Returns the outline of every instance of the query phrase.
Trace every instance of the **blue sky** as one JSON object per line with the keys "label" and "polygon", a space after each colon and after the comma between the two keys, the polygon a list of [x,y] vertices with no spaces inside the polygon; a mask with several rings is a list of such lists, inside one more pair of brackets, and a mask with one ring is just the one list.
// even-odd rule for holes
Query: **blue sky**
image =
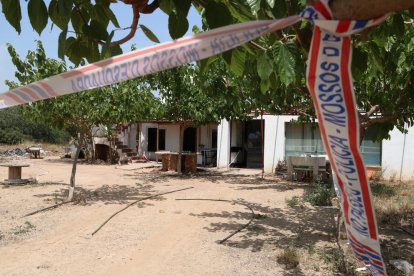
{"label": "blue sky", "polygon": [[[9,24],[4,18],[4,14],[0,14],[0,23],[2,35],[0,37],[0,93],[6,92],[9,88],[4,84],[5,80],[15,80],[14,74],[15,68],[7,51],[6,43],[11,43],[15,48],[20,57],[25,57],[27,52],[35,49],[36,45],[35,40],[42,40],[48,57],[57,58],[57,52],[58,48],[57,41],[61,30],[56,26],[51,29],[52,25],[50,19],[48,26],[45,28],[40,36],[34,31],[30,24],[27,14],[27,5],[26,1],[20,1],[22,6],[22,22],[21,20],[22,31],[19,35]],[[150,28],[162,43],[171,40],[168,30],[168,17],[159,9],[152,14],[141,16],[140,23]],[[120,2],[111,5],[121,27],[129,27],[132,21],[131,14],[131,7]],[[136,44],[138,49],[150,46],[156,44],[144,36],[141,30],[138,30],[136,36],[122,46],[124,53],[129,51],[131,44]],[[195,25],[201,26],[201,19],[193,7],[188,16],[190,26],[187,35],[192,35],[191,29]],[[117,36],[121,37],[128,31],[116,32]]]}

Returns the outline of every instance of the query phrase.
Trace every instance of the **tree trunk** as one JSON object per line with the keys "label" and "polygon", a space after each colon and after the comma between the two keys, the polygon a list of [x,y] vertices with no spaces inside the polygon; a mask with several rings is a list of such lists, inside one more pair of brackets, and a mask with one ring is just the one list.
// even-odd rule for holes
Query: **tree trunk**
{"label": "tree trunk", "polygon": [[77,167],[77,163],[80,152],[82,147],[83,139],[83,135],[82,133],[79,137],[79,139],[77,145],[76,153],[73,161],[72,170],[70,179],[70,183],[68,196],[67,201],[72,201],[73,199],[74,192],[75,186],[75,178]]}
{"label": "tree trunk", "polygon": [[361,19],[361,20],[374,18],[388,13],[402,10],[407,9],[414,6],[414,0],[392,0],[394,1],[386,0],[367,0],[363,1],[359,0],[331,0],[330,4],[333,14],[336,19],[351,20]]}
{"label": "tree trunk", "polygon": [[262,161],[262,173],[261,178],[264,179],[264,128],[263,113],[263,109],[261,109],[261,123],[260,121],[261,127],[261,149],[262,157],[261,155]]}
{"label": "tree trunk", "polygon": [[180,176],[182,173],[182,159],[183,135],[183,123],[180,122],[179,137],[179,149],[177,165],[177,171]]}

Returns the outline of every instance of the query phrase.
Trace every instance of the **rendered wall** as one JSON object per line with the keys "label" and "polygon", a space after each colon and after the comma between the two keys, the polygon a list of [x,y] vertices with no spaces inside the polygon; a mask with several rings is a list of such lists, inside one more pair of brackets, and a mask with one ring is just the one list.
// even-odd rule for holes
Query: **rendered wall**
{"label": "rendered wall", "polygon": [[217,167],[220,168],[228,168],[230,161],[230,123],[226,120],[222,120],[220,124],[217,129],[218,129],[217,153]]}
{"label": "rendered wall", "polygon": [[395,128],[390,134],[391,138],[390,140],[383,140],[382,147],[382,167],[384,174],[384,178],[392,180],[410,181],[414,180],[414,128],[409,128],[409,132],[405,135]]}

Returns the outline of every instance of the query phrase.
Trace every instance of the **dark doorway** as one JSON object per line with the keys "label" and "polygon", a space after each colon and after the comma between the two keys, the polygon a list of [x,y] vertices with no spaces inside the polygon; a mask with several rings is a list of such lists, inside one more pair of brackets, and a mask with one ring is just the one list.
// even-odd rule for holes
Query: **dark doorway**
{"label": "dark doorway", "polygon": [[218,130],[214,129],[212,131],[212,148],[215,148],[213,149],[217,148],[217,131]]}
{"label": "dark doorway", "polygon": [[157,128],[148,128],[148,150],[149,152],[153,152],[157,151]]}
{"label": "dark doorway", "polygon": [[110,147],[104,144],[96,144],[95,147],[95,158],[101,160],[106,161],[104,162],[108,161],[109,154],[110,148]]}
{"label": "dark doorway", "polygon": [[246,168],[263,168],[262,151],[262,141],[261,120],[253,120],[245,123],[245,138],[246,160]]}
{"label": "dark doorway", "polygon": [[196,151],[196,128],[190,127],[189,127],[184,130],[183,147],[183,151],[187,151],[194,152]]}

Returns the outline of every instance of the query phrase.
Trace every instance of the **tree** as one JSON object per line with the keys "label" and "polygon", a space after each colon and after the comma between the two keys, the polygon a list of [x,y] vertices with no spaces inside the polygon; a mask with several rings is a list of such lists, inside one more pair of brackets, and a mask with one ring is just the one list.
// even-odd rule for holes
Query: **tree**
{"label": "tree", "polygon": [[[158,42],[158,40],[151,30],[138,22],[142,14],[150,14],[159,8],[169,15],[169,23],[168,27],[172,38],[176,39],[184,35],[190,26],[186,18],[192,4],[199,10],[204,9],[204,17],[206,25],[210,28],[214,28],[236,22],[241,22],[257,18],[261,19],[266,17],[277,18],[300,11],[307,4],[305,0],[298,1],[268,0],[225,1],[185,0],[153,0],[150,4],[149,0],[121,0],[122,4],[131,6],[131,27],[121,28],[111,8],[118,1],[110,0],[68,0],[64,1],[56,0],[50,0],[48,7],[44,0],[29,0],[26,7],[21,5],[20,1],[10,0],[1,0],[3,15],[19,34],[21,30],[22,8],[27,8],[30,22],[35,31],[41,34],[49,21],[61,29],[59,40],[58,53],[60,58],[68,57],[73,63],[79,65],[84,57],[90,62],[121,53],[120,45],[128,41],[136,35],[136,31],[140,28],[149,39]],[[406,9],[414,6],[414,0],[400,0],[396,1],[378,0],[361,1],[353,0],[333,0],[331,6],[335,17],[341,19],[364,19],[371,18],[391,12]],[[117,40],[116,32],[127,30],[127,34]]]}
{"label": "tree", "polygon": [[[189,27],[186,17],[192,4],[202,15],[204,30],[211,29],[230,24],[258,19],[275,19],[299,13],[308,4],[316,1],[258,0],[227,1],[199,0],[152,0],[123,0],[121,4],[131,5],[131,27],[127,28],[128,33],[124,38],[116,39],[120,27],[111,8],[115,1],[97,0],[75,0],[65,1],[51,0],[48,9],[43,0],[29,0],[27,6],[32,25],[40,34],[49,19],[62,30],[59,40],[58,53],[61,58],[67,57],[75,64],[81,64],[85,59],[89,62],[120,53],[119,45],[136,35],[138,27],[153,41],[159,41],[146,26],[138,25],[141,14],[151,13],[159,8],[169,16],[169,31],[174,40],[185,34]],[[284,109],[290,109],[290,113],[297,113],[307,120],[314,118],[313,106],[306,90],[304,72],[312,31],[310,24],[303,23],[262,37],[248,44],[220,55],[234,74],[246,77],[246,63],[258,69],[254,74],[259,76],[261,93],[252,92],[251,98],[256,102],[272,98],[269,102],[275,104],[277,111],[285,103]],[[363,19],[372,18],[389,12],[403,10],[414,6],[414,0],[380,1],[332,0],[330,3],[334,16],[341,19]],[[385,44],[370,47],[368,42],[383,38],[398,30],[413,28],[411,23],[404,24],[404,20],[408,23],[414,16],[414,10],[410,9],[394,15],[381,27],[370,33],[366,32],[355,39],[367,41],[355,55],[353,71],[362,71],[365,67],[363,63],[369,51],[386,52]],[[21,11],[20,1],[2,0],[3,13],[12,26],[19,32],[20,30]],[[372,102],[359,99],[360,90],[357,90],[357,98],[360,105],[362,125],[361,133],[364,133],[365,121],[371,118],[370,113],[379,111]],[[411,111],[398,108],[398,113],[405,115],[397,120],[394,116],[384,116],[382,130],[390,129],[395,122],[409,121],[407,116]],[[200,62],[200,68],[212,66],[217,57]],[[266,109],[270,109],[272,105],[266,105]],[[356,83],[356,87],[364,87]],[[397,51],[404,51],[400,47]],[[392,121],[385,121],[389,117]]]}
{"label": "tree", "polygon": [[[127,121],[137,119],[147,118],[153,114],[159,101],[156,100],[148,86],[142,85],[138,82],[130,81],[101,89],[97,89],[55,98],[37,102],[24,106],[24,111],[26,115],[35,120],[68,131],[72,136],[77,149],[76,151],[71,174],[68,200],[72,200],[75,186],[75,179],[77,164],[77,160],[80,152],[83,147],[91,149],[93,158],[92,128],[102,124],[111,128],[113,124],[123,121]],[[47,59],[42,43],[38,42],[36,51],[29,51],[25,60],[20,59],[12,45],[8,45],[8,49],[17,70],[15,75],[19,83],[7,81],[10,88],[26,84],[66,71],[66,63],[48,58]]]}

